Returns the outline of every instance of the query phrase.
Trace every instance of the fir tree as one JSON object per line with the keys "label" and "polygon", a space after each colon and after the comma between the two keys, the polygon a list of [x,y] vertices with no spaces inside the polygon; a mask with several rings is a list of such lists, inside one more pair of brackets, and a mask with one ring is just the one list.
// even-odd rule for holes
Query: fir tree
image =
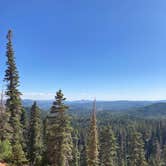
{"label": "fir tree", "polygon": [[134,130],[133,131],[130,144],[131,144],[130,151],[130,159],[129,166],[147,166],[147,163],[145,158],[145,154],[143,141],[140,133]]}
{"label": "fir tree", "polygon": [[24,108],[22,111],[21,120],[21,122],[23,130],[23,137],[22,142],[23,140],[22,144],[24,152],[26,152],[27,155],[28,143],[28,121],[27,114]]}
{"label": "fir tree", "polygon": [[8,117],[6,113],[5,107],[1,104],[0,105],[0,141],[3,141],[8,139],[9,138],[9,134],[11,129],[10,125],[7,123]]}
{"label": "fir tree", "polygon": [[162,164],[160,165],[165,166],[166,166],[166,145],[164,145],[162,153]]}
{"label": "fir tree", "polygon": [[41,166],[47,166],[48,165],[48,161],[47,148],[47,120],[48,120],[46,117],[43,121],[43,153],[42,162]]}
{"label": "fir tree", "polygon": [[12,157],[11,158],[12,166],[23,166],[27,164],[27,160],[26,160],[24,151],[22,149],[22,145],[19,143],[21,142],[15,141],[13,145],[12,146]]}
{"label": "fir tree", "polygon": [[12,155],[12,148],[10,142],[7,140],[3,141],[0,141],[0,161],[4,161],[9,163],[10,159],[11,161]]}
{"label": "fir tree", "polygon": [[86,139],[85,133],[82,133],[81,131],[80,136],[80,142],[79,146],[80,156],[80,166],[86,166],[87,164],[87,152],[86,148],[87,150]]}
{"label": "fir tree", "polygon": [[63,94],[61,90],[60,90],[56,93],[55,100],[51,109],[50,113],[47,118],[47,138],[48,158],[51,166],[68,166],[73,157],[72,156],[72,150],[73,146],[71,132],[72,134],[72,129],[70,123],[70,119],[66,112],[68,108],[64,103],[65,99]]}
{"label": "fir tree", "polygon": [[162,165],[161,154],[161,149],[160,144],[157,138],[155,137],[153,141],[153,144],[151,145],[152,147],[152,153],[150,158],[150,162],[151,166],[161,166]]}
{"label": "fir tree", "polygon": [[8,122],[9,117],[9,113],[7,112],[4,104],[3,97],[4,93],[3,95],[3,89],[1,93],[0,106],[0,141],[7,141],[9,139],[11,131],[12,131],[12,129]]}
{"label": "fir tree", "polygon": [[112,130],[111,127],[105,127],[101,130],[100,137],[100,166],[117,166],[117,150],[116,139]]}
{"label": "fir tree", "polygon": [[34,102],[31,108],[30,118],[29,135],[29,155],[30,163],[34,166],[41,166],[42,156],[43,141],[42,130],[42,125],[41,114],[40,110],[37,105],[36,102]]}
{"label": "fir tree", "polygon": [[94,101],[94,103],[91,119],[90,125],[88,138],[87,149],[87,162],[88,166],[98,166],[99,164],[99,159],[98,138],[97,122],[96,117],[96,101]]}
{"label": "fir tree", "polygon": [[116,150],[118,150],[117,154],[118,158],[118,165],[121,166],[126,166],[126,138],[125,131],[121,130],[120,130],[117,137],[118,137],[117,141],[118,139],[118,149]]}
{"label": "fir tree", "polygon": [[[13,153],[13,162],[16,162],[17,166],[22,165],[26,162],[25,154],[24,154],[22,145],[23,141],[23,128],[21,123],[22,107],[21,100],[20,96],[21,94],[18,89],[19,83],[19,77],[15,61],[14,52],[12,46],[12,31],[10,30],[8,31],[7,40],[8,38],[6,57],[7,55],[7,67],[5,77],[4,79],[7,83],[6,95],[7,97],[6,106],[6,110],[9,118],[8,119],[9,124],[11,128],[10,138],[12,146]],[[21,153],[21,159],[20,156],[19,156]]]}
{"label": "fir tree", "polygon": [[73,150],[72,155],[73,153],[73,158],[70,164],[70,166],[79,166],[80,164],[80,153],[78,148],[79,144],[78,131],[75,129],[72,134],[73,144]]}

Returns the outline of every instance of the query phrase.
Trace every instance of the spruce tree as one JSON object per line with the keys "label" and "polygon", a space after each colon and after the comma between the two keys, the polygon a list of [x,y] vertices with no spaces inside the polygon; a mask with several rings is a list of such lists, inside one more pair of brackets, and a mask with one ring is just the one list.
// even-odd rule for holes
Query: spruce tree
{"label": "spruce tree", "polygon": [[94,103],[91,119],[88,138],[87,147],[87,165],[90,166],[98,166],[99,164],[99,153],[98,149],[99,151],[98,144],[98,131],[97,126],[96,111],[96,101],[95,99]]}
{"label": "spruce tree", "polygon": [[100,166],[117,166],[117,150],[116,139],[111,127],[109,126],[107,127],[103,127],[103,128],[100,133]]}
{"label": "spruce tree", "polygon": [[142,138],[140,133],[136,131],[133,128],[133,133],[132,133],[130,145],[131,145],[130,148],[130,157],[129,166],[147,166],[147,163],[145,157],[144,146]]}
{"label": "spruce tree", "polygon": [[60,90],[56,93],[55,100],[51,109],[50,113],[47,118],[47,148],[48,159],[51,166],[68,166],[70,161],[72,160],[72,150],[73,146],[71,132],[72,134],[72,128],[70,124],[70,119],[68,115],[67,116],[67,111],[68,107],[64,104],[65,99],[63,94],[61,90]]}
{"label": "spruce tree", "polygon": [[70,164],[70,166],[79,166],[80,164],[80,154],[78,146],[79,146],[79,143],[78,130],[75,129],[72,134],[73,144],[73,150],[72,148],[73,153],[72,151],[73,158]]}
{"label": "spruce tree", "polygon": [[118,150],[117,154],[118,158],[118,165],[121,166],[126,166],[126,139],[125,130],[120,129],[120,130],[117,137],[118,146]]}
{"label": "spruce tree", "polygon": [[150,162],[151,166],[161,166],[162,165],[161,154],[161,149],[160,144],[157,138],[153,138],[154,140],[153,139],[153,144],[151,145],[152,149],[152,153],[150,158]]}
{"label": "spruce tree", "polygon": [[7,40],[8,38],[6,57],[7,55],[7,67],[4,80],[6,81],[7,85],[6,94],[7,98],[6,105],[6,110],[9,118],[8,119],[9,124],[11,128],[10,138],[13,152],[13,164],[15,164],[18,166],[22,166],[26,161],[26,160],[22,145],[23,143],[23,128],[21,122],[21,118],[23,109],[22,107],[20,95],[21,95],[20,91],[18,90],[19,84],[19,76],[16,65],[15,61],[14,52],[12,46],[12,31],[10,30],[8,31]]}
{"label": "spruce tree", "polygon": [[43,145],[42,126],[41,113],[39,108],[36,103],[37,102],[34,102],[31,108],[30,116],[29,131],[28,135],[29,137],[29,158],[31,165],[36,166],[41,166],[42,159]]}
{"label": "spruce tree", "polygon": [[22,111],[21,119],[21,123],[23,130],[23,137],[22,141],[24,141],[22,143],[23,149],[27,156],[28,150],[27,151],[28,147],[28,120],[27,113],[24,108]]}
{"label": "spruce tree", "polygon": [[3,161],[7,163],[9,163],[11,159],[12,155],[12,148],[10,142],[7,140],[3,141],[0,141],[0,162]]}
{"label": "spruce tree", "polygon": [[166,145],[164,145],[162,153],[162,164],[160,165],[165,166],[166,166]]}
{"label": "spruce tree", "polygon": [[80,142],[79,146],[80,156],[80,166],[86,166],[87,164],[87,149],[86,151],[87,147],[86,138],[86,134],[82,132],[80,132]]}
{"label": "spruce tree", "polygon": [[0,106],[0,141],[3,141],[8,139],[9,137],[10,129],[11,129],[8,123],[7,124],[8,117],[6,113],[5,108],[1,103]]}

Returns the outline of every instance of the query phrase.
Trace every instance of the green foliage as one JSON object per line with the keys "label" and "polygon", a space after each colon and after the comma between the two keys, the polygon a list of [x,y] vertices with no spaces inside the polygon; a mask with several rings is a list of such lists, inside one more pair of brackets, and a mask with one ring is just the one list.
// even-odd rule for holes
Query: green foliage
{"label": "green foliage", "polygon": [[70,124],[70,119],[68,115],[66,113],[67,108],[68,108],[64,103],[65,99],[63,94],[61,90],[59,90],[56,94],[55,99],[57,100],[55,100],[51,109],[50,113],[47,118],[47,147],[48,157],[49,161],[52,166],[65,166],[69,164],[69,163],[72,159],[72,150],[73,146],[71,132],[72,134],[72,128]]}
{"label": "green foliage", "polygon": [[34,166],[40,166],[42,161],[43,149],[43,143],[42,126],[41,113],[39,108],[36,103],[35,101],[33,105],[32,105],[30,117],[30,121],[29,134],[28,132],[29,138],[29,143],[28,141],[29,149],[29,155],[30,163]]}
{"label": "green foliage", "polygon": [[76,130],[74,130],[72,136],[73,143],[72,154],[73,158],[71,162],[70,161],[70,166],[79,166],[80,164],[80,153],[78,147],[79,149],[78,145],[79,147],[78,143],[78,139],[79,139],[78,135],[78,131]]}
{"label": "green foliage", "polygon": [[10,143],[9,140],[3,140],[5,141],[0,141],[0,161],[10,162],[9,161],[11,160],[12,156],[12,148]]}
{"label": "green foliage", "polygon": [[101,129],[100,136],[100,166],[117,166],[117,150],[116,139],[111,127],[110,126],[108,127],[106,126]]}
{"label": "green foliage", "polygon": [[11,131],[12,130],[11,127],[8,122],[8,115],[3,105],[2,107],[0,104],[0,140],[4,140],[8,139]]}
{"label": "green foliage", "polygon": [[22,143],[23,149],[26,154],[27,154],[28,148],[28,121],[27,114],[25,110],[26,109],[22,109],[21,120],[21,122],[20,120],[22,127],[23,131],[22,135],[23,133]]}
{"label": "green foliage", "polygon": [[145,157],[144,146],[142,138],[140,133],[135,131],[134,129],[132,132],[130,146],[131,146],[130,149],[130,155],[129,166],[147,166],[147,163]]}
{"label": "green foliage", "polygon": [[23,151],[22,146],[19,142],[15,142],[15,143],[12,147],[12,159],[11,157],[12,161],[12,165],[15,166],[22,166],[28,163],[28,162]]}
{"label": "green foliage", "polygon": [[94,101],[94,106],[91,118],[91,121],[89,129],[88,141],[87,148],[87,165],[90,166],[98,166],[99,164],[99,153],[98,134],[97,126],[96,113],[96,101]]}
{"label": "green foliage", "polygon": [[[6,109],[8,117],[7,123],[8,121],[8,126],[10,126],[10,133],[9,138],[11,141],[12,147],[13,163],[18,162],[16,163],[20,163],[21,166],[21,161],[24,161],[25,157],[22,146],[23,146],[23,127],[21,123],[21,117],[23,108],[22,107],[20,96],[21,94],[18,89],[19,83],[19,77],[15,61],[14,52],[12,46],[12,31],[10,30],[8,31],[7,40],[8,38],[6,57],[7,55],[7,67],[5,76],[4,80],[7,82],[6,97],[7,95],[6,108]],[[21,155],[21,158],[18,156]]]}

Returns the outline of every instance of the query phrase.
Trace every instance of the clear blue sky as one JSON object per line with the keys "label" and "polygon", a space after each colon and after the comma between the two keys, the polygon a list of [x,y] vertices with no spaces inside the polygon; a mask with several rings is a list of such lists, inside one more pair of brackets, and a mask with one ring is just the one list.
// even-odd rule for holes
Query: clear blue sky
{"label": "clear blue sky", "polygon": [[30,0],[26,1],[20,0],[9,1],[5,0],[1,0],[0,5],[0,78],[2,81],[5,68],[5,60],[6,34],[9,28],[13,29],[14,35],[13,43],[18,67],[21,79],[21,85],[20,89],[24,94],[23,98],[44,99],[52,99],[57,89],[62,88],[68,99],[88,99],[96,96],[97,99],[108,100],[119,100],[123,99],[140,100],[166,99],[166,0],[82,0]]}

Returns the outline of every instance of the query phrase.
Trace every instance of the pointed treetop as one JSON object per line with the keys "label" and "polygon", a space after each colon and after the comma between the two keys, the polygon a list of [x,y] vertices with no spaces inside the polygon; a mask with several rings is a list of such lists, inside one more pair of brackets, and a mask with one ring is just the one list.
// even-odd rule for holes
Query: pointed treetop
{"label": "pointed treetop", "polygon": [[34,100],[33,105],[35,105],[36,107],[37,103],[36,100],[35,102]]}
{"label": "pointed treetop", "polygon": [[95,113],[96,109],[96,99],[95,97],[93,104],[93,110]]}
{"label": "pointed treetop", "polygon": [[93,107],[92,116],[95,117],[96,115],[96,98],[95,98],[93,103]]}
{"label": "pointed treetop", "polygon": [[7,38],[10,42],[12,38],[12,30],[9,30],[7,36]]}

